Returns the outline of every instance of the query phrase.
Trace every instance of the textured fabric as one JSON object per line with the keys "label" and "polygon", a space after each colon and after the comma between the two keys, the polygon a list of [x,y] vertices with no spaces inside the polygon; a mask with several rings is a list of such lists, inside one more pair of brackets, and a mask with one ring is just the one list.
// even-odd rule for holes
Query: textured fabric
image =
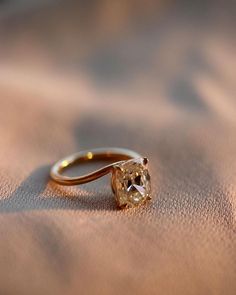
{"label": "textured fabric", "polygon": [[[0,294],[181,294],[236,294],[236,136],[235,63],[233,47],[233,7],[226,3],[214,2],[214,8],[207,2],[167,4],[144,1],[136,5],[131,1],[104,1],[88,6],[67,1],[62,4],[52,5],[24,11],[19,14],[7,12],[7,17],[1,17],[0,50],[0,160],[1,164],[0,215]],[[49,170],[52,163],[64,156],[82,149],[113,146],[130,148],[149,158],[152,178],[153,200],[146,206],[131,210],[117,210],[110,186],[109,176],[85,185],[74,187],[57,186],[49,178]]]}

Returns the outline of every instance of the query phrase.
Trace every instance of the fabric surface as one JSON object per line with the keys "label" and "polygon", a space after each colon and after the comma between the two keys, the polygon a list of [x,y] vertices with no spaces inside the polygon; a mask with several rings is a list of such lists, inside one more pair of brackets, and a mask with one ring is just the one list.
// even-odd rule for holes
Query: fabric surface
{"label": "fabric surface", "polygon": [[[141,1],[134,5],[133,1],[106,1],[85,5],[67,1],[59,5],[51,1],[50,5],[18,12],[9,10],[5,17],[4,8],[1,12],[0,37],[0,160],[1,164],[0,211],[0,294],[182,294],[236,294],[236,136],[235,63],[233,44],[233,7],[230,3],[212,2],[166,2]],[[133,210],[117,210],[110,186],[109,176],[88,184],[74,187],[65,187],[54,184],[49,177],[50,166],[58,159],[79,150],[104,146],[113,146],[130,148],[149,158],[152,179],[153,199],[148,205]]]}

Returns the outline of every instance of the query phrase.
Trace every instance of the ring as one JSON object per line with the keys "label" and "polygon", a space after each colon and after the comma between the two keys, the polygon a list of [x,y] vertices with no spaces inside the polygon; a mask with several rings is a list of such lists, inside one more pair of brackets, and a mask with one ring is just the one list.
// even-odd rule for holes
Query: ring
{"label": "ring", "polygon": [[[89,182],[99,178],[107,174],[111,173],[111,186],[119,208],[127,208],[134,207],[146,203],[146,201],[151,199],[150,192],[151,194],[151,185],[150,176],[148,168],[148,159],[133,151],[121,148],[99,148],[80,152],[69,156],[59,161],[52,166],[50,174],[52,179],[59,184],[64,185],[77,185]],[[82,176],[70,177],[63,174],[63,171],[74,165],[94,161],[106,161],[108,160],[113,162],[97,170]]]}

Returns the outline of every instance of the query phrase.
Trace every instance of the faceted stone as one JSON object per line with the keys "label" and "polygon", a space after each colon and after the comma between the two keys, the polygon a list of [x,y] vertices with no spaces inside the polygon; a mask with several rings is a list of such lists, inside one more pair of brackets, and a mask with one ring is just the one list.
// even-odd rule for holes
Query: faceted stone
{"label": "faceted stone", "polygon": [[138,159],[133,159],[117,163],[114,167],[114,170],[112,176],[112,187],[116,197],[117,202],[119,207],[134,207],[142,204],[147,201],[150,197],[151,188],[150,177],[147,166],[147,158],[140,158]]}

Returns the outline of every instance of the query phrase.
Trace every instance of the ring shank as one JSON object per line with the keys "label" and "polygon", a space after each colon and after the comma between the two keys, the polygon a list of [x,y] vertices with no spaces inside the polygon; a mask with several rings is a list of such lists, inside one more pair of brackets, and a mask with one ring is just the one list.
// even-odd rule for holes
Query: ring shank
{"label": "ring shank", "polygon": [[[61,160],[54,164],[51,170],[50,174],[52,179],[58,183],[64,185],[76,185],[86,183],[92,181],[105,175],[111,172],[115,162],[132,159],[133,158],[140,158],[141,155],[133,151],[128,149],[118,148],[99,148],[97,149],[93,149],[79,152],[75,154],[69,156]],[[88,174],[80,176],[73,177],[69,177],[61,174],[64,170],[76,164],[86,163],[94,161],[101,161],[104,160],[109,160],[114,162],[101,168]]]}

